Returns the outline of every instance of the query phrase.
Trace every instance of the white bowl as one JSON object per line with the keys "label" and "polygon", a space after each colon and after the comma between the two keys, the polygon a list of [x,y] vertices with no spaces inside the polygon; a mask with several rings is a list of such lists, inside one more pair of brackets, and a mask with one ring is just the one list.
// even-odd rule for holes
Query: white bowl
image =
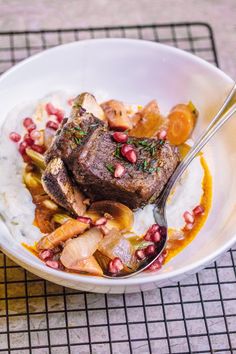
{"label": "white bowl", "polygon": [[[20,63],[1,76],[0,81],[0,125],[11,109],[22,101],[39,99],[52,91],[70,89],[77,92],[88,91],[93,93],[104,92],[111,98],[115,98],[132,103],[145,103],[152,99],[156,98],[163,112],[167,112],[174,104],[191,100],[196,104],[200,114],[195,132],[195,136],[203,129],[219,108],[233,85],[233,81],[218,69],[197,57],[180,50],[163,45],[139,40],[116,39],[82,41],[59,46],[34,56]],[[196,272],[214,260],[223,252],[230,248],[236,240],[235,228],[236,220],[235,204],[236,196],[236,142],[235,138],[236,122],[233,118],[210,143],[205,150],[205,155],[210,167],[213,177],[213,204],[207,222],[192,243],[159,271],[154,273],[144,273],[132,278],[122,280],[116,279],[111,280],[92,276],[70,274],[48,268],[14,239],[14,235],[10,235],[4,223],[0,222],[0,245],[3,252],[23,267],[41,277],[65,286],[86,291],[110,293],[136,292],[166,285],[173,281],[181,280],[185,275]]]}

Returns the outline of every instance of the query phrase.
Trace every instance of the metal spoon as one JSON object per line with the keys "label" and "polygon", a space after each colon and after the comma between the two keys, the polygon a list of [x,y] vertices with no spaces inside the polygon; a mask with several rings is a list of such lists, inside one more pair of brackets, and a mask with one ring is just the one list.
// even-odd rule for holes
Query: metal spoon
{"label": "metal spoon", "polygon": [[112,278],[127,278],[135,275],[141,272],[151,265],[160,255],[165,248],[168,236],[167,233],[168,227],[166,217],[166,202],[171,191],[173,187],[182,175],[191,162],[202,149],[215,134],[229,119],[236,111],[236,83],[233,87],[222,106],[202,135],[199,137],[183,160],[180,163],[167,183],[164,189],[161,194],[157,200],[153,211],[155,222],[161,226],[162,233],[162,237],[160,242],[155,246],[157,246],[155,254],[142,263],[140,263],[140,267],[135,271],[127,274],[121,273],[113,277],[111,276],[105,275],[105,277]]}

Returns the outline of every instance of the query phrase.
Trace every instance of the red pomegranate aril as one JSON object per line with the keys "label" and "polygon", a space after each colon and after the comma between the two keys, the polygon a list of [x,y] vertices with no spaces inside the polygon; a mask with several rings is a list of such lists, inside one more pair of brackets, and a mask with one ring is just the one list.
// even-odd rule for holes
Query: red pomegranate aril
{"label": "red pomegranate aril", "polygon": [[164,140],[165,140],[167,135],[167,131],[165,130],[163,130],[159,132],[159,139]]}
{"label": "red pomegranate aril", "polygon": [[58,110],[52,103],[47,103],[45,107],[46,111],[48,115],[56,115],[56,114]]}
{"label": "red pomegranate aril", "polygon": [[34,140],[29,136],[31,135],[27,133],[26,135],[25,133],[24,140],[28,146],[32,146],[34,144]]}
{"label": "red pomegranate aril", "polygon": [[103,217],[101,217],[101,218],[95,221],[94,225],[97,226],[104,226],[107,222],[107,218]]}
{"label": "red pomegranate aril", "polygon": [[55,114],[57,119],[58,123],[61,123],[63,121],[64,117],[64,111],[60,110],[57,110],[57,113]]}
{"label": "red pomegranate aril", "polygon": [[48,260],[44,263],[49,267],[55,269],[59,269],[59,262],[54,260]]}
{"label": "red pomegranate aril", "polygon": [[148,231],[151,233],[154,233],[159,230],[159,225],[157,224],[153,224],[149,229]]}
{"label": "red pomegranate aril", "polygon": [[147,269],[149,271],[154,271],[159,269],[163,266],[162,265],[159,261],[159,258],[153,262]]}
{"label": "red pomegranate aril", "polygon": [[136,163],[137,159],[137,155],[135,151],[134,150],[130,150],[126,153],[125,157],[129,162],[133,164]]}
{"label": "red pomegranate aril", "polygon": [[152,240],[151,239],[152,234],[148,231],[145,235],[144,238],[144,240],[148,241]]}
{"label": "red pomegranate aril", "polygon": [[78,216],[77,219],[79,222],[87,224],[91,224],[92,223],[92,219],[88,217]]}
{"label": "red pomegranate aril", "polygon": [[137,259],[142,260],[146,257],[145,254],[144,250],[142,249],[138,250],[135,252],[135,254],[137,258]]}
{"label": "red pomegranate aril", "polygon": [[125,171],[125,168],[122,164],[118,163],[115,165],[114,177],[116,178],[120,178],[124,175]]}
{"label": "red pomegranate aril", "polygon": [[48,260],[53,257],[54,254],[52,250],[48,249],[44,250],[39,253],[39,258],[43,260]]}
{"label": "red pomegranate aril", "polygon": [[42,154],[46,151],[45,150],[43,146],[38,146],[40,145],[33,144],[31,147],[31,149],[41,154]]}
{"label": "red pomegranate aril", "polygon": [[195,220],[194,217],[190,212],[186,211],[185,211],[183,215],[183,217],[186,223],[194,223]]}
{"label": "red pomegranate aril", "polygon": [[125,157],[127,152],[134,149],[133,148],[132,146],[128,144],[124,144],[123,146],[122,144],[121,151],[122,156],[124,156]]}
{"label": "red pomegranate aril", "polygon": [[33,120],[31,119],[33,118],[27,117],[23,120],[23,125],[28,131],[28,127],[29,127],[33,124],[34,124]]}
{"label": "red pomegranate aril", "polygon": [[168,250],[166,249],[165,248],[161,255],[165,258],[166,258],[168,254]]}
{"label": "red pomegranate aril", "polygon": [[204,207],[201,205],[196,206],[193,210],[193,214],[196,215],[202,215],[205,211]]}
{"label": "red pomegranate aril", "polygon": [[11,132],[9,135],[10,140],[16,143],[20,141],[21,137],[21,135],[15,132]]}
{"label": "red pomegranate aril", "polygon": [[145,250],[145,255],[148,256],[154,254],[156,250],[156,247],[154,245],[150,245],[146,247]]}
{"label": "red pomegranate aril", "polygon": [[152,237],[153,234],[158,231],[160,227],[159,226],[158,224],[153,224],[148,230],[145,236],[144,237],[144,238],[146,241],[150,241]]}
{"label": "red pomegranate aril", "polygon": [[25,163],[29,163],[32,162],[31,158],[25,153],[23,153],[22,156],[23,160]]}
{"label": "red pomegranate aril", "polygon": [[25,151],[28,146],[28,144],[24,141],[20,143],[19,147],[19,151],[21,155],[25,154]]}
{"label": "red pomegranate aril", "polygon": [[151,236],[151,240],[154,242],[159,242],[161,240],[161,236],[159,232],[160,231],[157,231]]}
{"label": "red pomegranate aril", "polygon": [[49,120],[46,124],[46,127],[54,130],[57,130],[59,127],[58,123],[57,123],[53,121]]}
{"label": "red pomegranate aril", "polygon": [[117,257],[115,258],[109,262],[108,267],[109,274],[110,273],[115,274],[121,271],[124,267],[124,266],[121,260],[119,260],[121,259]]}
{"label": "red pomegranate aril", "polygon": [[158,230],[161,236],[164,236],[162,237],[166,236],[167,232],[167,228],[164,226],[159,226],[159,230]]}
{"label": "red pomegranate aril", "polygon": [[128,139],[128,135],[122,132],[116,132],[114,133],[113,134],[113,139],[117,142],[122,143],[126,143]]}
{"label": "red pomegranate aril", "polygon": [[36,140],[40,138],[41,134],[38,130],[35,129],[31,131],[30,134],[29,133],[31,139]]}
{"label": "red pomegranate aril", "polygon": [[158,260],[162,265],[163,263],[165,258],[162,253],[158,258]]}

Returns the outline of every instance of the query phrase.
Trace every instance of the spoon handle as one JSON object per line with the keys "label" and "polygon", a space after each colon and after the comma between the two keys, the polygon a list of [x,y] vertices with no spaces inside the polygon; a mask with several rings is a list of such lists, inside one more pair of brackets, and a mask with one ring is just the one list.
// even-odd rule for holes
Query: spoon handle
{"label": "spoon handle", "polygon": [[181,176],[191,162],[207,143],[216,133],[229,119],[236,111],[236,85],[235,83],[231,91],[220,109],[206,129],[200,136],[196,141],[193,146],[185,157],[180,163],[171,177],[168,182],[161,197],[161,201],[158,203],[165,201],[168,197],[171,190],[174,185]]}

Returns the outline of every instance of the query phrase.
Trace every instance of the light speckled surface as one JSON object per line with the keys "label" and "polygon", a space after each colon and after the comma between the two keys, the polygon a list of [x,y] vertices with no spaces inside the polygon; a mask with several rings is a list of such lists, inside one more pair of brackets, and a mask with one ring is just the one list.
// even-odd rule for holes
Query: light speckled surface
{"label": "light speckled surface", "polygon": [[[15,349],[12,353],[30,354],[29,345],[33,347],[32,354],[61,353],[86,354],[90,352],[97,354],[116,353],[156,353],[161,354],[198,352],[211,353],[215,350],[224,354],[236,352],[236,284],[235,279],[236,249],[225,254],[217,263],[195,275],[190,276],[181,282],[179,286],[170,286],[161,290],[157,289],[141,294],[113,295],[85,294],[58,286],[40,279],[28,273],[0,255],[0,349],[2,353],[9,353],[8,348]],[[187,0],[138,1],[128,0],[110,1],[106,0],[96,1],[27,1],[0,1],[0,31],[7,30],[78,27],[129,24],[137,24],[201,20],[210,23],[214,30],[221,67],[236,79],[236,40],[235,32],[236,4],[235,0],[217,1],[197,1]]]}

